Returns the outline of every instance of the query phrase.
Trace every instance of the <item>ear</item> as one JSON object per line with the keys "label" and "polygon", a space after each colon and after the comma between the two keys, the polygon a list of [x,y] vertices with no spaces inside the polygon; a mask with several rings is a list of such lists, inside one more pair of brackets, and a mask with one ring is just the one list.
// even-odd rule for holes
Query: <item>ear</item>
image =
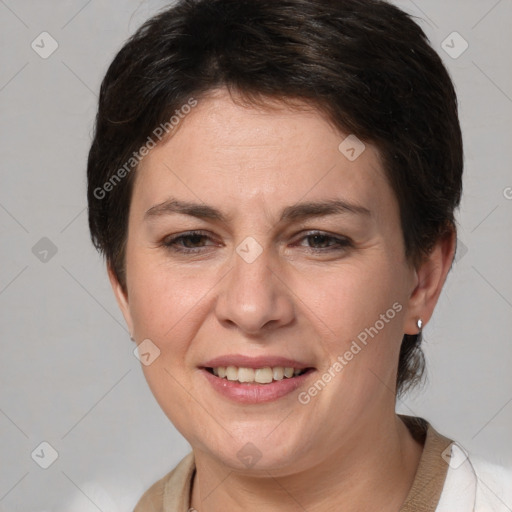
{"label": "ear", "polygon": [[405,334],[416,334],[419,332],[417,324],[418,319],[421,319],[424,326],[429,321],[432,315],[452,264],[456,248],[456,230],[452,226],[445,234],[440,237],[429,254],[415,270],[415,284],[409,299],[407,316],[405,321],[404,330]]}
{"label": "ear", "polygon": [[129,305],[127,292],[123,288],[120,283],[115,273],[110,264],[107,265],[107,270],[110,282],[119,307],[122,313],[129,330],[131,338],[133,336],[133,323]]}

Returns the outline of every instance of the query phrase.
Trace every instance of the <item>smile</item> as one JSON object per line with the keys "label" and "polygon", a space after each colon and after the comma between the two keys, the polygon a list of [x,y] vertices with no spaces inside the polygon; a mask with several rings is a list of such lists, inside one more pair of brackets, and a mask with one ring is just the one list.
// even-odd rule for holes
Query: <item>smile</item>
{"label": "smile", "polygon": [[207,371],[220,378],[230,381],[235,381],[242,383],[270,384],[270,383],[299,376],[308,371],[307,368],[300,369],[296,368],[279,366],[273,367],[254,368],[230,366],[218,366],[220,367],[207,368]]}
{"label": "smile", "polygon": [[277,400],[293,393],[300,388],[305,386],[308,379],[316,372],[315,368],[297,368],[286,366],[266,366],[261,368],[239,367],[231,366],[216,366],[199,368],[202,375],[217,394],[239,404],[259,404]]}

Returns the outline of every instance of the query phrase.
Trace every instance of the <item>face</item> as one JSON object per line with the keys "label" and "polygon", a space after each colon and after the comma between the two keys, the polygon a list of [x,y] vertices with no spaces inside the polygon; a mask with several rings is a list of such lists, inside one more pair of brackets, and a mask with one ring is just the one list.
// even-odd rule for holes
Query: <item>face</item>
{"label": "face", "polygon": [[273,469],[282,475],[309,467],[335,453],[345,453],[394,411],[394,389],[399,348],[404,332],[416,333],[414,294],[419,274],[406,262],[397,202],[383,172],[377,150],[368,143],[360,155],[338,148],[347,135],[339,132],[316,111],[286,107],[260,108],[236,105],[223,90],[200,101],[169,140],[150,151],[138,168],[130,211],[126,255],[126,295],[112,276],[115,292],[136,342],[146,341],[147,360],[155,360],[143,368],[151,390],[165,413],[197,452],[240,470],[249,468],[246,455],[259,459],[253,469]]}

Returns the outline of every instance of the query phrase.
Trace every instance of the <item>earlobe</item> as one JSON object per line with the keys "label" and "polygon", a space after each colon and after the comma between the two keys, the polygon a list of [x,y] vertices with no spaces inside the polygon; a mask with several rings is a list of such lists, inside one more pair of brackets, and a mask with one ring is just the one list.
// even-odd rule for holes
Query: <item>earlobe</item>
{"label": "earlobe", "polygon": [[429,254],[415,271],[416,277],[416,284],[410,296],[408,307],[408,314],[405,326],[405,334],[418,334],[418,320],[421,319],[423,328],[431,317],[440,295],[452,263],[455,252],[456,242],[456,230],[452,228],[439,238],[435,245]]}
{"label": "earlobe", "polygon": [[133,323],[129,306],[129,302],[127,292],[123,288],[110,264],[107,264],[107,270],[112,289],[116,298],[119,307],[122,313],[130,333],[130,337],[131,337],[133,341]]}

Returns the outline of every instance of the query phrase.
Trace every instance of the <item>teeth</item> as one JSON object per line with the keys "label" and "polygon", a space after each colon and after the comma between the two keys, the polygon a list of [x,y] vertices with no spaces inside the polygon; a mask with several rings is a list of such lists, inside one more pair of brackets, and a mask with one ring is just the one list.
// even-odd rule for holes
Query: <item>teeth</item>
{"label": "teeth", "polygon": [[254,382],[255,378],[255,373],[254,369],[248,368],[239,368],[238,371],[238,381],[243,383],[244,382]]}
{"label": "teeth", "polygon": [[264,367],[266,368],[256,369],[254,373],[254,378],[255,382],[263,384],[267,383],[271,383],[273,379],[273,373],[271,368],[269,367]]}
{"label": "teeth", "polygon": [[255,369],[251,368],[229,366],[227,367],[217,367],[212,369],[214,374],[215,375],[221,378],[225,378],[230,381],[237,381],[243,383],[254,383],[265,384],[293,377],[300,374],[305,370],[299,369],[295,369],[291,367],[267,367]]}
{"label": "teeth", "polygon": [[227,379],[231,381],[238,380],[238,370],[237,368],[232,366],[228,366],[226,369],[226,375]]}
{"label": "teeth", "polygon": [[282,367],[276,367],[272,369],[273,373],[273,379],[276,380],[282,380],[284,377],[284,368]]}
{"label": "teeth", "polygon": [[284,369],[284,376],[288,378],[289,378],[293,377],[294,373],[294,369],[292,368],[287,367],[285,368]]}

